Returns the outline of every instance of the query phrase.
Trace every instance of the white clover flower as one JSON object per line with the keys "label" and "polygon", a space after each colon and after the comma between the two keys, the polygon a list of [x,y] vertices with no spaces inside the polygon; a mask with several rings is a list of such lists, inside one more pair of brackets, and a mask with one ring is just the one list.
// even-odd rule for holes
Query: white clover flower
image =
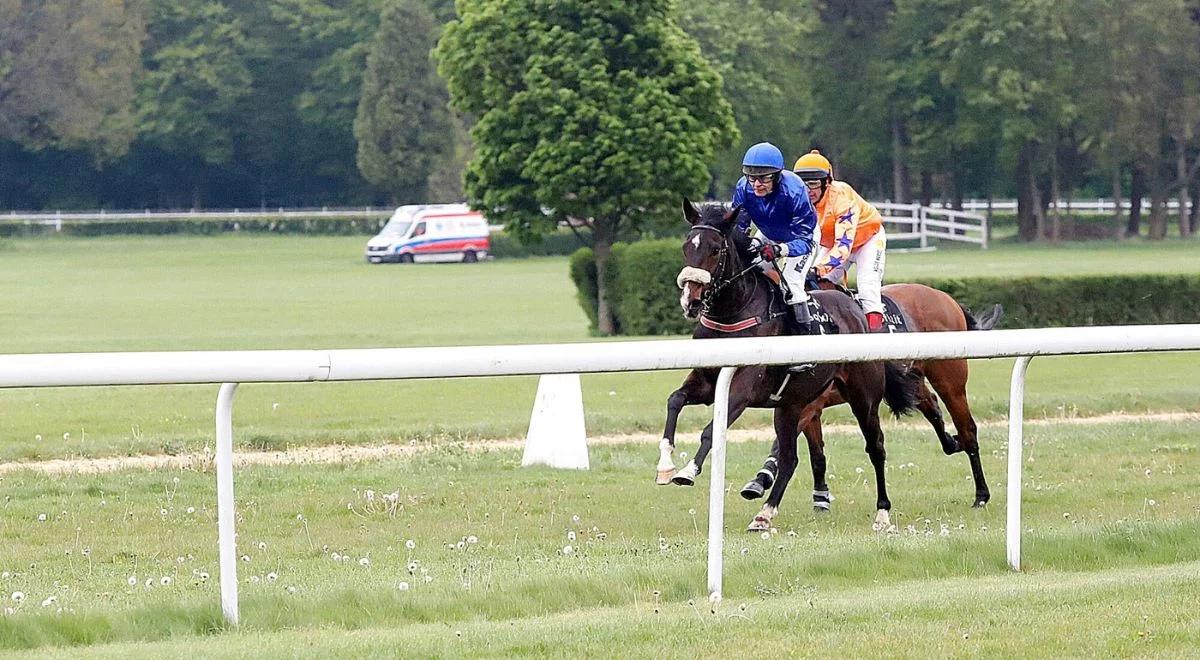
{"label": "white clover flower", "polygon": [[278,577],[277,573],[273,572],[271,572],[267,574],[266,579],[271,582],[272,582],[276,581]]}
{"label": "white clover flower", "polygon": [[304,517],[303,514],[297,514],[296,516],[296,520],[301,522],[304,521]]}
{"label": "white clover flower", "polygon": [[568,531],[567,536],[568,540],[573,541],[577,540],[576,539],[576,533],[573,531]]}
{"label": "white clover flower", "polygon": [[169,586],[172,582],[172,578],[169,576],[162,576],[160,579],[160,584],[163,586]]}
{"label": "white clover flower", "polygon": [[209,579],[209,575],[207,572],[201,571],[198,576],[201,581],[206,581]]}
{"label": "white clover flower", "polygon": [[42,607],[48,607],[55,604],[57,601],[57,596],[51,595],[42,601],[41,604]]}
{"label": "white clover flower", "polygon": [[334,552],[332,553],[331,554],[331,559],[336,562],[336,561],[340,561],[341,557],[341,556],[338,552]]}
{"label": "white clover flower", "polygon": [[69,440],[70,436],[70,433],[68,432],[64,432],[62,438],[63,436],[63,440]]}
{"label": "white clover flower", "polygon": [[147,578],[144,584],[145,588],[149,589],[153,587],[154,585],[154,581],[152,577],[151,578]]}
{"label": "white clover flower", "polygon": [[856,474],[863,474],[864,471],[862,467],[856,467],[855,470]]}
{"label": "white clover flower", "polygon": [[190,515],[195,513],[195,508],[191,506],[190,506],[186,508],[186,513]]}
{"label": "white clover flower", "polygon": [[241,557],[241,561],[245,562],[249,562],[251,559],[249,555],[242,555]]}
{"label": "white clover flower", "polygon": [[370,562],[369,558],[365,557],[361,557],[358,561],[359,564],[364,567],[369,566]]}
{"label": "white clover flower", "polygon": [[460,550],[462,550],[463,549],[465,545],[463,541],[460,541],[456,543],[454,547]]}
{"label": "white clover flower", "polygon": [[766,531],[762,532],[761,537],[764,540],[769,540],[771,536],[769,531]]}
{"label": "white clover flower", "polygon": [[661,552],[665,552],[668,548],[668,545],[665,543],[660,543],[659,546]]}
{"label": "white clover flower", "polygon": [[607,538],[607,534],[603,532],[601,532],[596,535],[597,540],[604,540]]}
{"label": "white clover flower", "polygon": [[11,595],[11,600],[16,603],[22,603],[25,599],[25,594],[20,591],[14,591]]}
{"label": "white clover flower", "polygon": [[248,581],[251,583],[257,583],[260,581],[260,577],[257,575],[251,575]]}
{"label": "white clover flower", "polygon": [[405,541],[405,547],[410,550],[416,549],[415,548],[415,541],[411,539]]}
{"label": "white clover flower", "polygon": [[45,522],[47,519],[47,515],[44,513],[42,513],[38,515],[37,520],[40,522]]}
{"label": "white clover flower", "polygon": [[35,441],[40,442],[42,441],[42,437],[40,434],[36,434],[35,437]]}
{"label": "white clover flower", "polygon": [[160,516],[164,517],[168,515],[168,511],[164,508],[160,508]]}
{"label": "white clover flower", "polygon": [[567,545],[563,547],[562,551],[564,555],[570,555],[574,552],[574,548],[570,545]]}
{"label": "white clover flower", "polygon": [[479,541],[478,537],[474,535],[471,535],[467,537],[467,543],[470,544],[475,544]]}
{"label": "white clover flower", "polygon": [[7,579],[11,577],[11,573],[8,571],[3,571],[3,573],[0,573],[0,579]]}
{"label": "white clover flower", "polygon": [[413,561],[407,565],[408,572],[411,574],[415,573],[418,567],[417,562]]}
{"label": "white clover flower", "polygon": [[580,517],[577,515],[573,515],[572,518],[572,522],[576,524],[580,523]]}
{"label": "white clover flower", "polygon": [[288,586],[286,591],[290,594],[294,594],[297,590],[295,586]]}
{"label": "white clover flower", "polygon": [[409,588],[409,584],[403,581],[398,583],[397,587],[399,591],[407,591]]}
{"label": "white clover flower", "polygon": [[267,546],[265,542],[260,541],[258,544],[258,548],[261,550],[266,550]]}
{"label": "white clover flower", "polygon": [[138,580],[136,576],[132,575],[128,577],[127,582],[130,586],[135,586],[138,584]]}
{"label": "white clover flower", "polygon": [[433,577],[430,575],[424,575],[424,580],[427,584],[428,583],[433,581]]}
{"label": "white clover flower", "polygon": [[1155,506],[1156,504],[1156,500],[1152,499],[1149,499],[1147,502],[1149,506]]}
{"label": "white clover flower", "polygon": [[693,516],[696,515],[696,510],[693,508],[689,508],[688,513],[688,514]]}

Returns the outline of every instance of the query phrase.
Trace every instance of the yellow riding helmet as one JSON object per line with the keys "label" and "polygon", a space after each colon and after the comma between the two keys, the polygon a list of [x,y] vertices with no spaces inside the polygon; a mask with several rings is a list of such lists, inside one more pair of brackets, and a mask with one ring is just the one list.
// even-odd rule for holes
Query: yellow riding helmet
{"label": "yellow riding helmet", "polygon": [[814,150],[800,157],[795,163],[793,171],[803,179],[810,180],[831,179],[833,174],[833,169],[830,161],[817,150]]}

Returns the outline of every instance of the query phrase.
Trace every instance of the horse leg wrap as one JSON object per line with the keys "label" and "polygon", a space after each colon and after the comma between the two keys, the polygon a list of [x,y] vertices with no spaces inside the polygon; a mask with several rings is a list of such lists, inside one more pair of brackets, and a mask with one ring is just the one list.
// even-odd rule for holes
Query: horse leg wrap
{"label": "horse leg wrap", "polygon": [[700,474],[700,469],[694,461],[689,461],[685,467],[678,470],[671,480],[671,482],[677,485],[690,486],[694,485],[696,477]]}
{"label": "horse leg wrap", "polygon": [[776,476],[775,472],[777,468],[777,461],[774,457],[770,457],[764,462],[764,466],[757,473],[756,477],[762,484],[764,488],[770,488],[774,483]]}
{"label": "horse leg wrap", "polygon": [[821,491],[815,490],[813,492],[813,503],[814,509],[826,511],[830,510],[831,502],[833,498],[828,490]]}
{"label": "horse leg wrap", "polygon": [[675,474],[676,470],[672,460],[673,447],[669,439],[664,438],[659,442],[660,454],[660,459],[657,466],[656,484],[663,485],[670,483],[671,479]]}

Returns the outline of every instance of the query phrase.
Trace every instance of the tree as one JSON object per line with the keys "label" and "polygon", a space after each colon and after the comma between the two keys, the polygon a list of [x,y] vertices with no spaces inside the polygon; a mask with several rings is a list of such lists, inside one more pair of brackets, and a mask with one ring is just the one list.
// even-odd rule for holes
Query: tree
{"label": "tree", "polygon": [[455,106],[478,119],[471,130],[476,152],[466,175],[467,194],[473,206],[523,240],[543,234],[569,218],[585,223],[592,232],[598,280],[598,330],[605,335],[613,332],[606,270],[617,231],[647,218],[676,212],[680,195],[708,189],[708,166],[716,150],[728,145],[735,133],[731,108],[722,95],[722,81],[700,54],[696,44],[672,20],[673,3],[651,0],[459,0],[459,19],[448,24],[435,52]]}
{"label": "tree", "polygon": [[449,97],[445,83],[437,74],[429,53],[436,42],[438,29],[431,14],[419,0],[400,0],[386,5],[381,16],[380,26],[369,53],[354,130],[358,143],[357,160],[360,171],[368,181],[388,191],[394,201],[427,202],[430,175],[438,165],[454,158],[455,136],[448,107]]}
{"label": "tree", "polygon": [[156,0],[151,3],[150,38],[146,55],[146,74],[139,84],[138,109],[142,139],[168,156],[174,171],[191,183],[193,208],[201,206],[202,173],[205,165],[225,165],[233,156],[235,132],[240,123],[237,111],[239,102],[249,93],[252,78],[246,63],[249,46],[241,21],[222,4],[213,0]]}
{"label": "tree", "polygon": [[33,152],[45,149],[86,150],[99,162],[123,155],[134,137],[134,123],[130,105],[135,77],[140,71],[141,43],[146,29],[136,3],[119,0],[62,0],[51,2],[20,0],[0,0],[0,140],[10,140]]}

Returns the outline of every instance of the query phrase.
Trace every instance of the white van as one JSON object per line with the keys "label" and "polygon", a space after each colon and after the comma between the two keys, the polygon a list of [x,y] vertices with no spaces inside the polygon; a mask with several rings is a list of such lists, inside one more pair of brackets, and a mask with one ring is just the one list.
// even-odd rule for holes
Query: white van
{"label": "white van", "polygon": [[422,262],[475,262],[488,256],[490,249],[488,224],[482,214],[472,210],[465,204],[443,204],[439,205],[408,205],[397,208],[380,233],[368,241],[364,258],[370,263],[399,262],[403,263]]}

